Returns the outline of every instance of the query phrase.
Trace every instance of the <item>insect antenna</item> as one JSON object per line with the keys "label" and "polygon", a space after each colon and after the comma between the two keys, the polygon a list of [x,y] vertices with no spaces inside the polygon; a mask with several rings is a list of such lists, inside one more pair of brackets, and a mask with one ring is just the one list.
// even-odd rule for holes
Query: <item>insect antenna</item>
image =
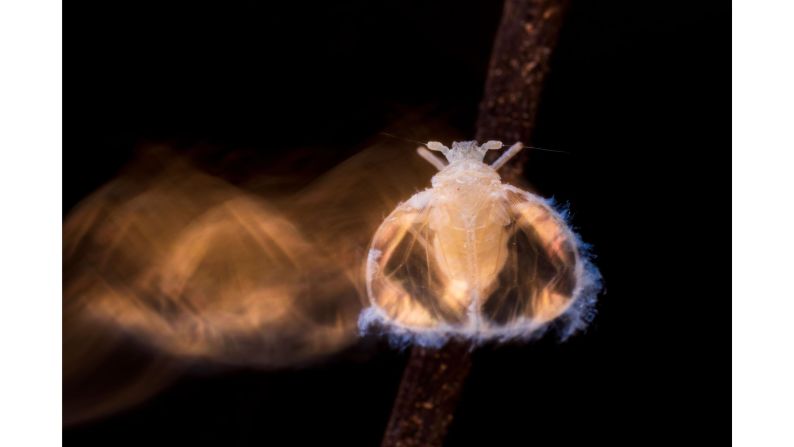
{"label": "insect antenna", "polygon": [[566,151],[551,149],[537,147],[531,146],[523,146],[527,149],[542,151],[556,153],[564,154],[568,155],[572,155],[570,152]]}
{"label": "insect antenna", "polygon": [[428,142],[424,142],[407,138],[401,137],[390,133],[384,132],[379,132],[380,135],[383,135],[389,137],[407,142],[414,143],[425,146]]}

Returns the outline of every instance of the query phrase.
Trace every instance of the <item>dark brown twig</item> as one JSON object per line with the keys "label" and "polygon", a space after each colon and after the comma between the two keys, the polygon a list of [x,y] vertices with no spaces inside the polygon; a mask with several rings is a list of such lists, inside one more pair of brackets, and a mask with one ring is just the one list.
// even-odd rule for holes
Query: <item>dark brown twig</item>
{"label": "dark brown twig", "polygon": [[[506,0],[501,21],[495,40],[483,99],[480,106],[476,139],[480,141],[495,139],[510,143],[518,141],[528,142],[539,104],[542,85],[548,70],[549,59],[560,29],[567,0]],[[471,366],[470,345],[460,342],[452,342],[440,349],[414,347],[405,370],[383,441],[382,447],[441,446],[451,421],[465,381]],[[518,159],[503,168],[500,174],[508,180],[519,176],[525,159]]]}
{"label": "dark brown twig", "polygon": [[401,382],[397,397],[383,441],[382,447],[441,446],[461,393],[461,389],[470,369],[471,361],[469,343],[452,341],[440,349],[417,347],[413,348]]}
{"label": "dark brown twig", "polygon": [[[568,0],[506,0],[500,25],[495,40],[483,97],[478,116],[476,140],[497,139],[509,144],[519,141],[529,143],[541,97],[542,86],[549,69],[549,62],[553,49],[557,42]],[[519,178],[529,151],[524,151],[500,171],[502,177],[508,180]]]}

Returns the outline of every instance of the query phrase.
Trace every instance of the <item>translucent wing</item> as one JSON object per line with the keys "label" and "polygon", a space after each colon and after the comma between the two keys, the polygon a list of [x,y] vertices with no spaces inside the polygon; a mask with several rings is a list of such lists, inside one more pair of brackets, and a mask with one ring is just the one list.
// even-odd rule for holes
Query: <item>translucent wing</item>
{"label": "translucent wing", "polygon": [[562,217],[551,208],[543,199],[511,186],[505,186],[504,195],[511,217],[508,227],[507,258],[482,309],[483,316],[494,326],[505,327],[528,324],[530,328],[539,327],[563,314],[573,301],[584,272],[583,265],[578,252],[577,239]]}
{"label": "translucent wing", "polygon": [[408,201],[401,204],[387,217],[374,236],[367,265],[367,283],[369,295],[375,307],[385,314],[385,318],[405,327],[431,330],[442,324],[453,324],[462,322],[466,312],[465,306],[450,300],[445,300],[439,291],[445,289],[447,280],[438,266],[438,253],[434,246],[437,231],[431,224],[432,218],[439,219],[432,203],[432,190],[418,193]]}
{"label": "translucent wing", "polygon": [[444,194],[430,190],[419,193],[395,209],[386,219],[374,236],[367,265],[367,287],[373,307],[371,312],[390,327],[411,335],[433,334],[470,336],[481,338],[529,335],[567,312],[588,286],[598,280],[590,276],[575,235],[567,226],[563,218],[541,198],[509,185],[500,185],[495,189],[473,189],[465,193],[466,201],[444,201]]}

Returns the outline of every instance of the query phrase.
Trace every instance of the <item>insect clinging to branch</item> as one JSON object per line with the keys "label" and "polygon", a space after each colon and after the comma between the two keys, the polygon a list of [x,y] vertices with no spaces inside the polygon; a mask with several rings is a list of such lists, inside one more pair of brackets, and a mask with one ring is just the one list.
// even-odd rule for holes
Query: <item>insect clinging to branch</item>
{"label": "insect clinging to branch", "polygon": [[[418,153],[440,171],[432,178],[432,187],[416,194],[396,207],[375,232],[369,251],[366,269],[366,286],[371,305],[361,316],[361,326],[366,327],[377,320],[392,334],[406,336],[421,343],[437,343],[452,335],[476,339],[528,337],[557,319],[565,322],[565,330],[569,333],[583,325],[582,318],[591,308],[599,288],[599,273],[589,262],[586,251],[563,217],[543,198],[501,181],[497,171],[524,147],[520,142],[512,145],[490,165],[483,162],[486,152],[504,147],[500,141],[489,141],[481,145],[474,141],[454,142],[451,149],[437,141],[418,148]],[[441,159],[433,153],[440,152],[446,159]]]}

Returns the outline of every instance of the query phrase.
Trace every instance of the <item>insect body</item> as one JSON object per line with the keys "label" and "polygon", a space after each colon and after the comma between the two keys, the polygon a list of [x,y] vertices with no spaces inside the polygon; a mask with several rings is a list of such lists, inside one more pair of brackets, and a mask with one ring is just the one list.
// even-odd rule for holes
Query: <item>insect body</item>
{"label": "insect body", "polygon": [[598,289],[598,272],[590,266],[575,236],[563,219],[544,199],[502,182],[496,170],[523,148],[520,143],[511,147],[489,166],[483,162],[486,151],[502,148],[502,142],[490,141],[482,145],[471,142],[454,142],[451,149],[437,142],[428,143],[428,149],[443,153],[446,163],[421,146],[418,153],[440,170],[432,179],[432,188],[418,193],[398,206],[382,223],[372,239],[366,267],[367,290],[372,306],[361,315],[362,327],[378,321],[391,331],[420,341],[435,342],[452,335],[484,339],[495,337],[523,337],[534,333],[559,317],[565,316],[570,330],[581,324],[582,311],[593,301]]}

